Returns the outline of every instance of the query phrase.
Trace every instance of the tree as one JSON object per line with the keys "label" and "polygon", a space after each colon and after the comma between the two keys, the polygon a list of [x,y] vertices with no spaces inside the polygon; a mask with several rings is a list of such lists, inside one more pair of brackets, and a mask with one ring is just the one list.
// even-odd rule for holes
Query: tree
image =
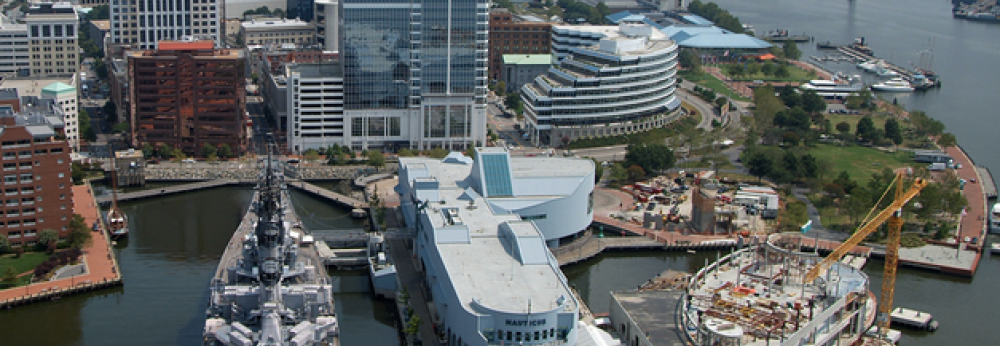
{"label": "tree", "polygon": [[701,66],[699,57],[692,50],[682,49],[678,55],[678,61],[681,66],[682,67],[694,73],[701,73]]}
{"label": "tree", "polygon": [[762,153],[758,152],[752,155],[751,159],[747,162],[747,166],[750,174],[757,177],[759,182],[762,177],[769,175],[772,171],[773,167],[773,162],[771,158]]}
{"label": "tree", "polygon": [[434,149],[430,149],[427,153],[427,156],[432,158],[441,159],[445,158],[448,155],[449,151],[442,148],[432,148]]}
{"label": "tree", "polygon": [[110,14],[109,5],[103,4],[104,5],[99,5],[92,7],[91,11],[87,15],[88,20],[106,20],[110,19]]}
{"label": "tree", "polygon": [[96,134],[93,129],[91,124],[91,120],[89,114],[86,110],[81,109],[78,113],[78,118],[79,130],[81,134],[83,139],[87,141],[96,141]]}
{"label": "tree", "polygon": [[790,75],[790,73],[787,66],[783,64],[779,65],[778,65],[774,73],[775,77],[780,78],[788,78]]}
{"label": "tree", "polygon": [[386,160],[384,156],[380,150],[370,150],[368,153],[368,164],[372,166],[381,168],[381,167],[385,166]]}
{"label": "tree", "polygon": [[230,158],[234,157],[234,154],[231,148],[228,144],[224,143],[223,143],[219,146],[217,154],[220,158]]}
{"label": "tree", "polygon": [[721,109],[727,105],[729,100],[725,97],[719,97],[715,99],[715,105]]}
{"label": "tree", "polygon": [[[67,242],[72,248],[81,249],[88,246],[92,243],[92,230],[86,226],[73,228],[71,222],[70,233],[67,238]],[[74,215],[74,218],[80,216],[78,215]]]}
{"label": "tree", "polygon": [[517,114],[521,114],[523,111],[523,107],[521,99],[519,93],[511,93],[506,96],[505,101],[505,105],[511,110]]}
{"label": "tree", "polygon": [[415,335],[419,332],[419,328],[421,321],[419,316],[410,316],[405,329],[406,334],[411,335]]}
{"label": "tree", "polygon": [[210,159],[214,159],[217,155],[217,148],[214,146],[206,142],[207,143],[204,143],[202,148],[201,151],[202,156]]}
{"label": "tree", "polygon": [[884,125],[885,137],[889,139],[896,145],[902,144],[903,140],[902,132],[899,124],[896,119],[890,118],[886,120]]}
{"label": "tree", "polygon": [[15,269],[11,266],[5,266],[2,282],[3,282],[5,286],[10,287],[14,286],[17,280],[18,274]]}
{"label": "tree", "polygon": [[657,144],[635,145],[633,144],[628,146],[626,157],[625,157],[628,162],[642,167],[645,172],[654,172],[671,168],[674,164],[675,158],[671,149],[663,144]]}
{"label": "tree", "polygon": [[10,252],[12,250],[12,246],[6,236],[0,236],[0,255]]}
{"label": "tree", "polygon": [[506,96],[506,83],[503,81],[498,81],[495,85],[494,91],[498,97],[502,97],[501,98]]}
{"label": "tree", "polygon": [[399,157],[409,157],[416,156],[415,152],[407,148],[402,148],[397,153]]}
{"label": "tree", "polygon": [[768,61],[760,65],[760,72],[766,76],[770,76],[771,75],[775,72],[775,68],[776,68],[773,62],[769,61]]}
{"label": "tree", "polygon": [[841,122],[836,125],[836,130],[841,133],[843,141],[844,140],[846,140],[848,133],[849,135],[850,129],[850,124],[846,122]]}
{"label": "tree", "polygon": [[800,159],[800,170],[799,168],[800,175],[806,178],[816,178],[818,175],[819,165],[815,157],[810,154],[804,154]]}
{"label": "tree", "polygon": [[784,43],[783,48],[784,54],[787,59],[796,60],[800,58],[802,53],[798,48],[796,42],[789,40]]}
{"label": "tree", "polygon": [[800,167],[800,162],[798,157],[791,151],[785,151],[785,152],[782,158],[782,166],[790,175],[794,177],[799,175]]}
{"label": "tree", "polygon": [[602,177],[604,172],[604,168],[596,159],[592,158],[591,159],[594,164],[595,168],[595,184],[599,183]]}
{"label": "tree", "polygon": [[625,181],[628,177],[628,173],[625,167],[620,163],[615,163],[610,167],[609,178],[610,181],[619,182]]}
{"label": "tree", "polygon": [[948,133],[947,132],[941,134],[936,143],[943,149],[948,149],[946,148],[957,146],[957,139],[954,134]]}
{"label": "tree", "polygon": [[801,99],[802,103],[802,107],[806,112],[813,113],[820,113],[826,110],[827,106],[825,101],[822,96],[818,95],[814,90],[807,90],[802,94]]}
{"label": "tree", "polygon": [[93,69],[96,74],[100,79],[104,80],[108,78],[108,69],[106,65],[102,59],[95,59],[93,65]]}
{"label": "tree", "polygon": [[922,111],[912,111],[909,118],[914,127],[915,133],[919,136],[936,136],[941,134],[945,130],[945,125],[938,120],[932,118]]}
{"label": "tree", "polygon": [[55,247],[59,239],[59,236],[57,231],[50,229],[44,229],[39,233],[38,240],[38,244],[40,248],[45,249],[51,251],[55,250]]}
{"label": "tree", "polygon": [[855,134],[861,139],[869,142],[874,141],[875,133],[875,127],[873,121],[871,117],[865,116],[857,122]]}
{"label": "tree", "polygon": [[638,165],[632,165],[627,168],[627,174],[629,179],[633,181],[637,181],[642,179],[646,176],[646,172],[643,168]]}
{"label": "tree", "polygon": [[598,12],[603,19],[607,15],[611,14],[609,9],[607,5],[602,1],[600,3],[599,1],[595,7]]}

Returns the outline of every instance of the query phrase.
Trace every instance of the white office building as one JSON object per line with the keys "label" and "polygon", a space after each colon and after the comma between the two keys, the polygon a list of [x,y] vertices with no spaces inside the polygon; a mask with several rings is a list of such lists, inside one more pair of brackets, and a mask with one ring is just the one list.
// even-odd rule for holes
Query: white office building
{"label": "white office building", "polygon": [[32,57],[31,64],[31,76],[36,77],[73,76],[78,70],[78,56],[79,44],[77,35],[79,22],[76,10],[69,2],[40,2],[32,5],[23,19],[28,28],[29,50]]}
{"label": "white office building", "polygon": [[675,97],[678,45],[658,30],[642,22],[642,17],[623,19],[618,26],[552,26],[552,52],[558,62],[547,72],[520,88],[528,132],[534,145],[562,146],[577,138],[612,136],[646,131],[674,122],[679,116],[680,100]]}
{"label": "white office building", "polygon": [[70,148],[74,152],[79,152],[81,135],[79,131],[78,116],[78,93],[76,87],[61,82],[57,82],[43,87],[40,96],[41,99],[51,99],[62,111],[65,136],[69,144]]}
{"label": "white office building", "polygon": [[20,75],[25,76],[29,74],[31,62],[29,52],[29,47],[28,30],[27,25],[16,23],[0,13],[0,74],[8,76]]}
{"label": "white office building", "polygon": [[[546,247],[545,228],[536,220],[527,220],[495,203],[537,186],[539,175],[546,175],[546,183],[553,185],[578,185],[589,186],[579,199],[579,214],[589,214],[589,193],[593,185],[593,166],[590,160],[562,158],[528,158],[533,162],[513,163],[505,149],[478,147],[477,158],[473,160],[456,152],[441,160],[422,158],[401,158],[399,192],[406,221],[417,232],[414,250],[434,303],[435,323],[448,339],[448,345],[574,345],[592,336],[579,320],[580,303],[573,295],[556,259]],[[566,205],[549,211],[574,214]],[[589,170],[584,176],[590,183],[580,183],[577,173]]]}
{"label": "white office building", "polygon": [[188,37],[203,40],[213,40],[217,46],[222,43],[221,26],[223,7],[217,0],[183,0],[173,1],[151,0],[111,0],[109,4],[110,12],[110,43],[128,45],[136,49],[149,50],[157,50],[157,43],[162,40],[169,41],[181,40]]}

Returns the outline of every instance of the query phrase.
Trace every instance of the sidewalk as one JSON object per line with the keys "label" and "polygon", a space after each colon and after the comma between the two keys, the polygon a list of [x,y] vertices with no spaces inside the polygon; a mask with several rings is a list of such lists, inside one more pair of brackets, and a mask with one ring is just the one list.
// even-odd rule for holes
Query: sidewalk
{"label": "sidewalk", "polygon": [[391,253],[398,277],[398,279],[409,296],[409,302],[416,316],[420,318],[419,338],[424,345],[440,345],[432,327],[433,323],[428,305],[428,300],[425,296],[423,288],[423,279],[417,271],[414,260],[411,257],[412,252],[406,247],[403,240],[399,239],[391,239],[387,241],[392,250]]}
{"label": "sidewalk", "polygon": [[[116,262],[111,253],[110,243],[104,232],[92,232],[93,240],[89,246],[83,249],[82,261],[86,266],[83,275],[32,284],[0,291],[0,306],[4,306],[7,301],[20,299],[35,298],[41,293],[56,295],[66,294],[69,289],[99,287],[111,283],[118,283],[122,279],[118,271]],[[100,220],[99,211],[95,204],[93,192],[88,185],[74,185],[73,190],[73,212],[84,217],[86,225],[92,225]]]}

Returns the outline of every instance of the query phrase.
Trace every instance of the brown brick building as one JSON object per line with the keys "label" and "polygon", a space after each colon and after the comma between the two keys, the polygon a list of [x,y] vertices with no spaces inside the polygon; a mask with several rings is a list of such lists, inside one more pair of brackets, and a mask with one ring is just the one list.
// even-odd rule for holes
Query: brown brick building
{"label": "brown brick building", "polygon": [[146,143],[156,146],[165,144],[182,149],[188,156],[200,156],[202,147],[206,143],[215,146],[228,145],[235,155],[241,155],[247,150],[246,74],[246,57],[241,49],[215,49],[212,41],[179,42],[171,41],[160,41],[158,50],[127,52],[130,108],[130,120],[132,128],[132,146],[139,147]]}
{"label": "brown brick building", "polygon": [[532,21],[526,21],[518,19],[505,9],[495,9],[490,12],[489,33],[489,66],[488,75],[491,80],[500,80],[504,54],[550,54],[551,30],[551,23]]}
{"label": "brown brick building", "polygon": [[[0,112],[0,165],[3,171],[3,196],[0,205],[0,236],[5,236],[13,246],[34,246],[42,229],[52,229],[59,233],[60,238],[65,238],[69,234],[68,225],[73,216],[70,150],[67,141],[57,139],[58,132],[47,124],[32,124],[20,121],[9,110]],[[52,107],[51,100],[46,106]]]}

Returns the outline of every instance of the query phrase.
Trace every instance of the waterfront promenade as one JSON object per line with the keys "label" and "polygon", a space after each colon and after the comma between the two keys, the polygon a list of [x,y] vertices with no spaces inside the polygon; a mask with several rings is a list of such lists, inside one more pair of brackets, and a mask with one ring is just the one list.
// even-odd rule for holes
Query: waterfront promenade
{"label": "waterfront promenade", "polygon": [[[81,262],[85,265],[84,274],[57,280],[47,281],[0,291],[0,308],[7,306],[13,306],[36,301],[52,299],[68,294],[122,284],[122,278],[118,265],[111,251],[111,244],[104,231],[91,232],[93,237],[91,242],[84,250]],[[96,222],[100,222],[102,230],[106,229],[103,224],[91,187],[87,185],[74,185],[73,190],[73,212],[84,217],[86,225],[92,225]]]}

